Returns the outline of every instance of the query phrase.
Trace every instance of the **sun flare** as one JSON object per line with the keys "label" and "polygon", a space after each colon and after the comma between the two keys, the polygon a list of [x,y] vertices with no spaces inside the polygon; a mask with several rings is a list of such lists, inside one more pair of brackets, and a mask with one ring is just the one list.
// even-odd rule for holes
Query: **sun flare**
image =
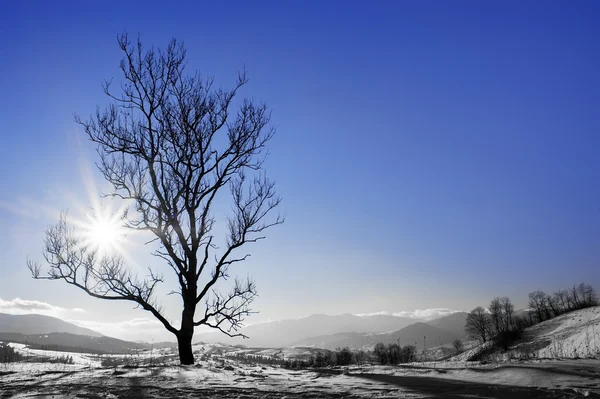
{"label": "sun flare", "polygon": [[117,254],[123,251],[122,245],[125,238],[125,228],[122,219],[116,214],[112,214],[100,211],[94,211],[93,214],[86,214],[87,220],[84,227],[85,244],[103,255]]}

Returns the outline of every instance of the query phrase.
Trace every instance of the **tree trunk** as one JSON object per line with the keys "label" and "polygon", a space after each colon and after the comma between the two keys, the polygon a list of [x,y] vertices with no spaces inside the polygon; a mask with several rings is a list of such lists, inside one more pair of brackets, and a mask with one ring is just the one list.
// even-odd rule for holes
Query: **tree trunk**
{"label": "tree trunk", "polygon": [[180,364],[185,365],[194,365],[194,358],[192,348],[193,329],[190,331],[181,331],[177,334],[178,348],[180,360]]}
{"label": "tree trunk", "polygon": [[194,365],[194,359],[192,349],[192,340],[194,332],[194,328],[195,298],[195,294],[188,294],[185,297],[185,302],[182,314],[181,327],[177,335],[179,355],[180,357],[180,364],[185,365]]}

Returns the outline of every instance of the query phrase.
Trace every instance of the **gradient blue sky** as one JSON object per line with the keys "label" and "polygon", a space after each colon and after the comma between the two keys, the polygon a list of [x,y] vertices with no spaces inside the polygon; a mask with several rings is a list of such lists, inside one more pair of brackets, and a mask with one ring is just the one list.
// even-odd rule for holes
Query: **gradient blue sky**
{"label": "gradient blue sky", "polygon": [[[48,304],[49,313],[89,323],[126,323],[151,316],[126,304],[114,304],[87,298],[82,292],[58,282],[32,281],[25,264],[26,258],[40,259],[44,228],[57,220],[57,212],[90,203],[88,168],[99,187],[104,183],[92,167],[96,156],[71,114],[87,115],[107,103],[100,86],[104,78],[120,79],[117,34],[126,30],[149,45],[164,46],[173,36],[186,43],[190,67],[228,87],[245,65],[251,78],[241,95],[269,103],[277,130],[266,169],[277,182],[287,223],[268,232],[268,239],[252,248],[252,258],[237,270],[256,278],[260,296],[253,307],[260,312],[250,322],[323,313],[361,313],[438,308],[465,310],[488,303],[494,296],[507,295],[522,308],[530,291],[541,289],[549,292],[583,281],[600,286],[600,2],[560,2],[400,1],[360,2],[228,2],[189,2],[171,6],[164,2],[62,2],[8,1],[0,3],[0,136],[0,268],[0,311],[28,307],[14,298]],[[135,256],[143,264],[157,263],[138,248]],[[176,299],[170,296],[164,303],[176,319]]]}

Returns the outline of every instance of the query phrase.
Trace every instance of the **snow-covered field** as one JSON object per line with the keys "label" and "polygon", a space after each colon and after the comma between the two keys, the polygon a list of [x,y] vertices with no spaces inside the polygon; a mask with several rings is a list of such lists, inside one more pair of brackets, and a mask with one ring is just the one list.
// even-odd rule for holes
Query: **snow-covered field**
{"label": "snow-covered field", "polygon": [[[89,398],[231,398],[446,398],[555,398],[600,397],[600,327],[600,306],[569,313],[527,329],[524,338],[512,351],[535,350],[535,359],[524,361],[508,356],[504,362],[492,363],[468,362],[468,357],[481,348],[474,348],[448,361],[419,363],[400,366],[365,365],[319,369],[289,370],[277,366],[238,362],[231,355],[241,354],[282,359],[311,355],[311,348],[269,349],[235,347],[218,344],[197,344],[193,347],[198,363],[193,366],[178,366],[175,348],[142,352],[136,355],[110,356],[117,363],[102,368],[104,357],[90,354],[32,350],[19,343],[10,345],[28,358],[26,362],[0,364],[0,398]],[[73,364],[35,362],[37,359],[64,357],[73,356]]]}
{"label": "snow-covered field", "polygon": [[289,370],[274,366],[249,365],[221,359],[211,359],[192,366],[167,365],[151,367],[99,367],[82,364],[14,363],[0,365],[0,397],[5,398],[120,398],[247,398],[429,398],[433,397],[476,398],[557,398],[600,397],[600,360],[540,361],[500,365],[476,365],[466,368],[449,363],[411,365],[404,367],[382,366],[355,366],[317,370]]}
{"label": "snow-covered field", "polygon": [[537,342],[540,347],[542,342],[545,346],[537,350],[537,357],[540,358],[600,358],[600,307],[589,308],[567,313],[555,318],[531,327],[523,339],[527,341],[528,337],[532,342]]}

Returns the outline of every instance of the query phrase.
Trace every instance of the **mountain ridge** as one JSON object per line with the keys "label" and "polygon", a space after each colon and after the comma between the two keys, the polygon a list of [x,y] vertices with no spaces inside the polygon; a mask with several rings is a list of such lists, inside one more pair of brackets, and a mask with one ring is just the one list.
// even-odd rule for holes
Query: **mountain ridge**
{"label": "mountain ridge", "polygon": [[141,350],[150,349],[150,344],[140,344],[109,337],[105,336],[97,337],[60,332],[40,334],[4,333],[0,331],[0,341],[12,342],[25,344],[34,349],[40,349],[61,351],[68,352],[86,352],[100,354],[131,354]]}
{"label": "mountain ridge", "polygon": [[90,329],[78,326],[55,317],[37,314],[11,315],[13,314],[0,313],[0,333],[19,333],[27,335],[34,334],[67,333],[78,335],[96,337],[103,337],[104,335]]}
{"label": "mountain ridge", "polygon": [[314,314],[306,317],[295,319],[286,319],[278,321],[256,324],[245,327],[240,331],[249,337],[248,339],[236,338],[231,338],[217,332],[209,332],[196,335],[195,342],[219,342],[227,344],[241,344],[253,347],[287,347],[297,341],[313,336],[327,335],[345,332],[352,332],[363,333],[396,331],[419,320],[412,318],[388,315],[359,316],[347,313],[339,315]]}
{"label": "mountain ridge", "polygon": [[334,334],[310,337],[302,340],[296,341],[292,346],[315,347],[332,350],[342,347],[348,347],[352,349],[372,349],[377,343],[390,344],[396,343],[402,346],[414,344],[418,350],[422,350],[425,346],[429,347],[438,346],[445,343],[447,344],[451,342],[455,339],[464,337],[464,324],[462,331],[450,331],[439,327],[433,326],[425,322],[419,321],[396,331],[383,333],[367,333],[345,332]]}

